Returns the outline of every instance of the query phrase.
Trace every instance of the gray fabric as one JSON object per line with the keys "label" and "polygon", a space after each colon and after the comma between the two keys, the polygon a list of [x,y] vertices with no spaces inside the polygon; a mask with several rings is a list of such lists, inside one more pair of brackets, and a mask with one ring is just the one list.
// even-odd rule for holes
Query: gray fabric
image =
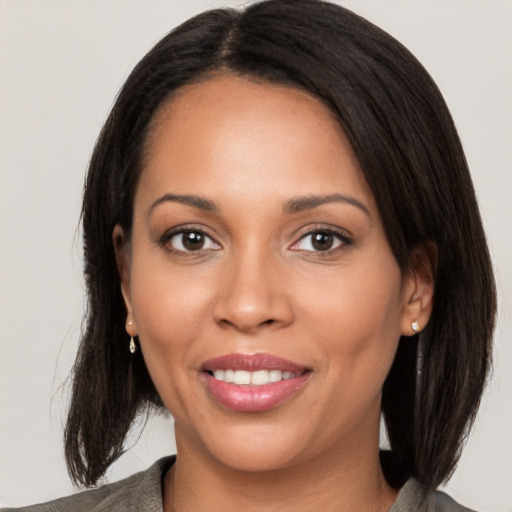
{"label": "gray fabric", "polygon": [[395,502],[388,512],[410,512],[414,511],[421,512],[475,512],[474,510],[461,506],[446,494],[440,491],[433,492],[429,491],[425,492],[424,488],[416,479],[410,478],[400,491]]}
{"label": "gray fabric", "polygon": [[15,511],[22,512],[158,512],[163,512],[162,497],[162,478],[174,461],[176,457],[167,457],[159,460],[147,470],[133,475],[116,483],[106,485],[97,489],[82,492],[46,503],[14,509],[1,509],[1,512]]}
{"label": "gray fabric", "polygon": [[[22,512],[156,512],[163,512],[162,497],[162,483],[163,477],[175,460],[175,456],[160,459],[147,470],[115,483],[103,486],[97,489],[78,493],[70,496],[46,503],[15,509],[1,509],[1,512],[15,511]],[[424,489],[417,480],[409,479],[399,493],[396,501],[388,512],[475,512],[458,504],[447,495],[439,491],[425,493]]]}

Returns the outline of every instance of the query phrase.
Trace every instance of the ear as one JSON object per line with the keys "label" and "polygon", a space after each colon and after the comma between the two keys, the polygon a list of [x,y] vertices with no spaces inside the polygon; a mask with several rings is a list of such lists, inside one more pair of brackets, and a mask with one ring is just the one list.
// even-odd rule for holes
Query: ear
{"label": "ear", "polygon": [[133,315],[133,310],[131,301],[130,286],[130,279],[131,259],[129,247],[124,231],[120,225],[116,224],[112,234],[112,238],[115,254],[118,273],[120,278],[121,290],[127,311],[126,330],[129,336],[133,337],[137,335],[137,330]]}
{"label": "ear", "polygon": [[407,336],[411,336],[424,329],[428,322],[432,312],[434,295],[435,279],[435,270],[437,263],[437,248],[433,242],[427,242],[413,250],[408,268],[404,277],[404,284],[403,288],[404,292],[404,307],[401,322],[401,334]]}

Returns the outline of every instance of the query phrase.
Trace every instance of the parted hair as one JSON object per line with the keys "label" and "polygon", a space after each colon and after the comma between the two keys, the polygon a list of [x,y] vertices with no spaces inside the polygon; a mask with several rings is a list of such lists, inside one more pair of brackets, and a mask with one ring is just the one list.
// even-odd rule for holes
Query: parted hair
{"label": "parted hair", "polygon": [[496,308],[495,287],[490,259],[475,194],[463,150],[450,113],[435,83],[414,56],[390,35],[345,8],[318,0],[268,0],[241,9],[217,9],[200,14],[171,31],[135,66],[121,90],[95,145],[86,179],[82,211],[87,306],[79,350],[73,370],[73,386],[65,434],[65,453],[70,474],[75,483],[92,486],[123,452],[125,439],[136,417],[163,405],[147,371],[141,352],[130,354],[125,329],[126,311],[121,292],[112,237],[114,226],[119,223],[128,239],[131,230],[134,194],[142,168],[146,140],[156,111],[180,87],[222,72],[299,88],[321,99],[333,111],[351,144],[378,205],[387,238],[399,266],[405,272],[417,247],[435,247],[435,294],[431,319],[422,334],[400,339],[397,355],[383,388],[382,409],[391,447],[380,458],[388,482],[398,488],[411,475],[432,488],[447,480],[455,468],[464,441],[478,409],[490,363],[491,344]]}

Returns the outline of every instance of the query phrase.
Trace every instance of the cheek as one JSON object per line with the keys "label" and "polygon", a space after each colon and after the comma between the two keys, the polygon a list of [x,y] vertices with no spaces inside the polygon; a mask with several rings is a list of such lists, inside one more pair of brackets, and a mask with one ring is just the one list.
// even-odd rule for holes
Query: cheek
{"label": "cheek", "polygon": [[204,279],[197,275],[197,270],[181,268],[179,272],[175,272],[165,257],[160,254],[155,258],[142,251],[133,257],[131,273],[131,285],[130,289],[133,309],[142,351],[150,374],[163,400],[167,402],[165,395],[173,388],[169,384],[187,376],[193,370],[191,352],[198,349],[197,343],[190,342],[200,339],[203,326],[201,321],[209,307],[209,291],[211,287],[205,285]]}
{"label": "cheek", "polygon": [[[144,272],[137,273],[136,268],[132,270],[133,279],[132,284],[133,304],[139,335],[141,349],[149,373],[156,389],[165,406],[171,413],[176,423],[186,425],[191,429],[189,418],[199,415],[202,408],[197,406],[197,397],[190,391],[195,387],[191,384],[198,379],[197,365],[197,354],[201,349],[203,327],[200,321],[208,307],[208,299],[205,295],[204,287],[195,287],[195,279],[181,272],[175,275],[166,268],[162,268],[157,265],[144,265]],[[149,273],[146,267],[151,267]]]}
{"label": "cheek", "polygon": [[400,324],[402,312],[401,281],[401,273],[393,259],[381,262],[376,257],[371,265],[352,265],[328,276],[313,281],[316,285],[305,288],[296,295],[305,297],[301,310],[304,316],[303,324],[313,339],[317,338],[319,351],[323,352],[325,356],[324,364],[349,388],[356,393],[369,387],[375,390],[380,388],[391,366],[400,336]]}

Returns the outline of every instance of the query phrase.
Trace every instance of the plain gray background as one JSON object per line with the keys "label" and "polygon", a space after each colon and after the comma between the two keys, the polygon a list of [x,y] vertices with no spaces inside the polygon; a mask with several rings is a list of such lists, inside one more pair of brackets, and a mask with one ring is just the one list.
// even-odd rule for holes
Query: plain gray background
{"label": "plain gray background", "polygon": [[[93,144],[117,92],[130,70],[150,47],[171,28],[192,15],[214,6],[243,5],[237,1],[225,2],[205,0],[0,0],[0,449],[0,505],[20,505],[51,499],[72,492],[63,460],[62,429],[67,401],[66,381],[76,350],[83,307],[80,234],[77,228],[84,174]],[[494,374],[475,426],[458,469],[448,486],[448,492],[461,502],[481,511],[512,512],[512,267],[512,2],[506,0],[348,0],[339,1],[396,36],[422,61],[438,83],[452,111],[463,142],[474,179],[496,269],[500,299]],[[157,458],[174,451],[171,419],[160,417],[151,420],[137,444],[108,472],[112,481],[149,465]],[[129,444],[135,444],[139,433],[135,429]]]}

